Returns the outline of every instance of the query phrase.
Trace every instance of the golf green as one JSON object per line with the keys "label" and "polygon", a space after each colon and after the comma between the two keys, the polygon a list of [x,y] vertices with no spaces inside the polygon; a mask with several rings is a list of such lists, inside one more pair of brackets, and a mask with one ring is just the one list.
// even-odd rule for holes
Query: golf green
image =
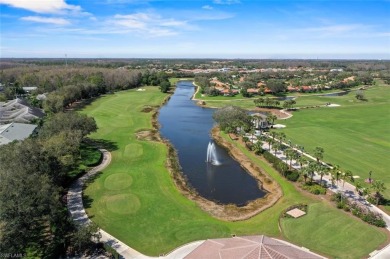
{"label": "golf green", "polygon": [[[284,195],[274,206],[245,221],[231,222],[218,220],[201,210],[196,203],[183,196],[177,189],[165,165],[167,158],[167,148],[163,143],[136,139],[136,132],[152,130],[152,113],[141,112],[145,105],[153,106],[160,105],[167,96],[163,94],[155,87],[145,87],[146,91],[129,90],[103,96],[84,108],[82,112],[94,117],[99,128],[91,137],[101,141],[112,154],[111,164],[86,187],[84,193],[84,204],[88,214],[101,228],[133,248],[148,255],[157,255],[168,252],[179,246],[192,241],[213,238],[229,237],[233,234],[240,235],[267,235],[273,237],[282,237],[279,227],[279,216],[284,209],[296,203],[316,204],[321,202],[297,191],[295,187],[284,179],[263,160],[246,150],[236,142],[231,142],[244,151],[254,163],[263,168],[281,185]],[[369,246],[354,234],[348,242],[355,242],[356,246],[363,248],[356,253],[358,258],[372,252],[372,247],[378,247],[386,241],[386,235],[378,229],[350,217],[333,207],[327,206],[336,218],[326,219],[336,221],[340,220],[347,226],[352,226],[358,233],[360,229],[370,229],[374,234]],[[341,244],[347,242],[342,235],[334,234],[332,229],[324,232],[324,246],[319,246],[309,240],[310,236],[306,232],[299,243],[317,252],[331,256],[352,253],[342,248],[331,249],[331,243],[326,245],[331,236]],[[312,206],[313,214],[322,206]],[[287,234],[288,241],[295,243],[295,237],[290,239]],[[325,220],[319,226],[327,228]]]}

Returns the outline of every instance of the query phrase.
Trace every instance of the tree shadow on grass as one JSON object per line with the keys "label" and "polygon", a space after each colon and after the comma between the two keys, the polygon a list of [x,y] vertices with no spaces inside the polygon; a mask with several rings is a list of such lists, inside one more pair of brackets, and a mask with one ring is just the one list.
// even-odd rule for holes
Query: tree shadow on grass
{"label": "tree shadow on grass", "polygon": [[73,109],[75,111],[80,111],[87,107],[88,106],[98,98],[99,96],[97,97],[93,97],[86,99],[81,100],[72,104],[71,105],[71,109]]}
{"label": "tree shadow on grass", "polygon": [[[94,198],[93,200],[90,196],[86,195],[83,195],[83,205],[85,209],[91,208],[92,204],[94,200]],[[89,218],[91,218],[94,216],[90,216],[89,214]]]}
{"label": "tree shadow on grass", "polygon": [[98,148],[103,149],[105,149],[111,152],[119,149],[117,143],[109,140],[101,139],[91,139],[92,143]]}
{"label": "tree shadow on grass", "polygon": [[[83,189],[84,190],[92,183],[103,174],[100,171],[98,172],[87,179],[84,183]],[[91,208],[92,203],[94,200],[89,196],[84,194],[86,193],[83,191],[83,204],[84,208]]]}

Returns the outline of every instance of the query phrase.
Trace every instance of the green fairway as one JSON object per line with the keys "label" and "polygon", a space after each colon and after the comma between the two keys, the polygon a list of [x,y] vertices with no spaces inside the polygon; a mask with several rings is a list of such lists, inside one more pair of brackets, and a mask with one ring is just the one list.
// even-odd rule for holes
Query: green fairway
{"label": "green fairway", "polygon": [[323,103],[328,102],[340,104],[340,107],[324,107],[316,109],[304,109],[294,113],[292,119],[277,121],[287,126],[283,131],[293,143],[304,146],[307,152],[312,153],[316,146],[323,147],[325,151],[324,160],[334,165],[340,165],[342,169],[352,171],[354,175],[358,175],[363,179],[368,177],[368,172],[372,170],[374,179],[382,180],[387,184],[386,197],[390,198],[390,176],[387,172],[389,162],[388,157],[390,149],[390,86],[377,86],[365,92],[368,101],[357,101],[353,94],[340,97],[313,97],[298,98],[297,104],[304,100],[305,105],[312,105],[321,102]]}
{"label": "green fairway", "polygon": [[[365,249],[375,250],[378,242],[382,241],[385,234],[376,231],[367,225],[362,226],[357,218],[339,217],[344,212],[331,210],[328,205],[317,203],[308,207],[308,214],[297,219],[291,218],[285,218],[281,219],[281,226],[284,234],[287,238],[295,241],[297,245],[309,246],[313,249],[320,251],[325,251],[332,250],[332,256],[339,258],[361,258]],[[344,239],[344,243],[339,241]]]}
{"label": "green fairway", "polygon": [[[152,113],[141,112],[145,106],[153,106],[161,104],[167,96],[161,93],[157,87],[145,87],[146,91],[141,92],[133,90],[125,91],[101,97],[85,108],[82,112],[94,117],[100,129],[90,137],[99,140],[112,152],[112,162],[85,190],[84,195],[87,213],[100,227],[120,240],[143,253],[150,255],[157,255],[168,252],[181,245],[196,240],[221,237],[227,237],[233,234],[239,235],[262,234],[275,237],[281,236],[278,226],[279,215],[285,209],[293,204],[300,203],[316,204],[320,202],[304,196],[267,164],[241,146],[239,147],[258,165],[266,170],[281,185],[284,195],[275,206],[246,221],[234,222],[228,222],[215,219],[200,209],[195,202],[189,200],[177,190],[165,166],[167,151],[167,147],[159,142],[138,140],[135,132],[152,129],[151,117]],[[379,237],[367,246],[359,243],[359,238],[353,236],[347,242],[355,242],[362,247],[359,256],[363,256],[372,251],[372,246],[379,246],[387,239],[379,230],[360,221],[351,220],[343,213],[332,207],[327,208],[347,226],[357,226],[362,229],[368,228]],[[308,240],[302,242],[303,245],[318,252],[329,255],[335,254],[331,246],[318,247]],[[314,213],[322,206],[313,206]],[[343,244],[345,240],[339,238],[338,243]],[[332,235],[331,231],[327,231],[327,235]]]}

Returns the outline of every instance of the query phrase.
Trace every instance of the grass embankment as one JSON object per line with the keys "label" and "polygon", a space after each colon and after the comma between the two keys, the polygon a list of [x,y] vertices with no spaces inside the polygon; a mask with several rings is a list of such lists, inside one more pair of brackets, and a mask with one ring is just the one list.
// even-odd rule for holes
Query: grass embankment
{"label": "grass embankment", "polygon": [[[170,251],[176,247],[195,240],[222,237],[228,237],[232,234],[240,235],[263,234],[275,237],[282,237],[278,227],[279,214],[290,205],[298,203],[321,204],[313,207],[314,214],[322,206],[322,202],[307,197],[298,192],[293,185],[286,181],[266,163],[234,142],[245,153],[258,165],[266,170],[281,185],[284,195],[276,205],[248,220],[236,222],[228,222],[215,219],[199,208],[196,203],[186,198],[178,191],[165,167],[167,148],[163,143],[138,140],[135,135],[138,131],[152,129],[152,113],[141,112],[145,106],[155,106],[161,104],[166,96],[160,93],[157,87],[145,87],[147,91],[141,92],[131,90],[101,97],[81,111],[95,118],[100,129],[90,137],[103,140],[111,145],[112,161],[107,169],[85,189],[85,201],[87,212],[100,227],[137,250],[149,255],[156,255]],[[318,222],[318,226],[325,229],[341,220],[346,227],[350,226],[351,231],[348,239],[344,239],[344,233],[327,231],[316,236],[319,241],[315,243],[308,240],[302,242],[303,245],[315,251],[332,256],[340,254],[350,254],[356,258],[366,255],[385,241],[387,236],[380,230],[370,226],[355,218],[350,218],[342,212],[332,207],[328,207],[334,217],[328,222]],[[333,249],[329,243],[330,236],[341,245]],[[351,244],[363,249],[347,251],[343,248]],[[361,233],[370,233],[370,240],[361,241]],[[288,228],[293,230],[301,225],[297,223]],[[317,235],[314,229],[310,235]]]}

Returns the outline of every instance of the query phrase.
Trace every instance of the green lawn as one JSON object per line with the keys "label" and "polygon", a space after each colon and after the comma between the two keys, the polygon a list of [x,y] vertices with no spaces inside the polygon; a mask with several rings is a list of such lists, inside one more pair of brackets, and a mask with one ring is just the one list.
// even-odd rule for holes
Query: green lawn
{"label": "green lawn", "polygon": [[[293,240],[298,245],[307,247],[308,246],[315,250],[322,251],[332,250],[332,256],[338,258],[353,259],[362,257],[367,249],[374,250],[377,248],[377,243],[383,240],[384,233],[379,232],[367,225],[362,225],[359,219],[339,216],[344,212],[330,209],[329,205],[325,205],[321,203],[317,203],[308,207],[308,214],[297,219],[289,218],[285,218],[281,219],[281,225],[283,232],[287,238]],[[345,242],[340,242],[341,239]]]}
{"label": "green lawn", "polygon": [[386,197],[390,198],[390,175],[386,172],[389,164],[388,156],[390,149],[390,86],[377,86],[365,92],[368,101],[357,101],[353,94],[340,97],[313,97],[298,98],[297,103],[304,99],[305,104],[310,105],[321,102],[328,102],[340,104],[340,107],[326,107],[315,109],[303,109],[294,113],[292,119],[277,121],[288,126],[283,130],[292,142],[304,146],[306,151],[312,152],[316,146],[320,146],[324,148],[325,152],[324,157],[325,161],[335,165],[340,165],[342,169],[352,171],[354,175],[358,175],[363,179],[368,177],[368,172],[372,170],[374,179],[382,180],[387,184]]}
{"label": "green lawn", "polygon": [[[133,90],[125,91],[101,97],[85,108],[82,112],[94,117],[100,129],[90,137],[109,144],[112,155],[112,163],[85,190],[84,195],[87,212],[100,227],[137,250],[149,255],[157,255],[168,252],[177,247],[191,241],[210,238],[227,237],[233,234],[239,235],[260,234],[276,237],[282,236],[278,227],[278,220],[280,213],[290,205],[303,202],[314,205],[318,202],[300,194],[295,187],[286,181],[275,171],[248,151],[243,151],[258,164],[265,169],[281,185],[284,195],[276,205],[249,220],[237,222],[227,222],[215,219],[204,212],[193,202],[182,196],[176,188],[165,166],[167,147],[161,143],[137,140],[134,133],[140,130],[151,129],[151,113],[140,112],[145,105],[153,106],[161,103],[167,97],[159,91],[157,87],[145,87],[147,91],[139,92]],[[386,241],[386,236],[376,228],[368,226],[360,221],[348,220],[347,216],[333,207],[328,208],[336,216],[333,220],[342,220],[345,225],[357,226],[362,229],[368,228],[378,237],[368,246],[355,236],[351,236],[348,242],[354,242],[363,249],[357,253],[360,257],[366,255],[372,251],[372,246],[378,246]],[[306,247],[330,256],[349,251],[341,250],[336,251],[330,245],[322,247],[314,246],[312,241],[308,240],[301,243]],[[347,241],[336,236],[337,241],[342,244]],[[314,213],[319,207],[313,206]],[[335,235],[329,231],[325,235]],[[330,237],[324,236],[325,241]]]}

